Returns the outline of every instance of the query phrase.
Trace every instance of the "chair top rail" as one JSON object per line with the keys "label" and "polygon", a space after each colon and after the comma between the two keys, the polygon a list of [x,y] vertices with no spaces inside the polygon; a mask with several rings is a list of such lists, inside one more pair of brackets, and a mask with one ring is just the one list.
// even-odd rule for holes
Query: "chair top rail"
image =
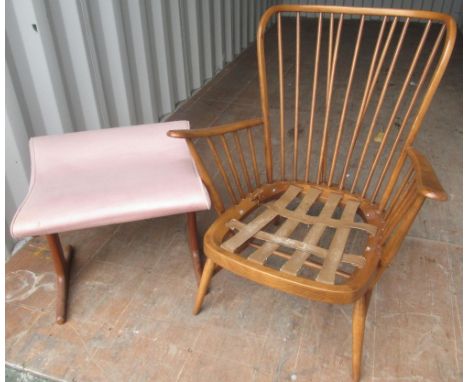
{"label": "chair top rail", "polygon": [[268,21],[271,16],[279,12],[293,12],[316,13],[346,14],[353,15],[379,16],[402,17],[408,17],[418,19],[436,20],[452,25],[456,34],[456,24],[452,16],[444,13],[431,11],[407,9],[381,8],[358,7],[319,5],[294,5],[284,4],[270,7],[263,15],[260,21],[258,30],[259,32],[264,31]]}

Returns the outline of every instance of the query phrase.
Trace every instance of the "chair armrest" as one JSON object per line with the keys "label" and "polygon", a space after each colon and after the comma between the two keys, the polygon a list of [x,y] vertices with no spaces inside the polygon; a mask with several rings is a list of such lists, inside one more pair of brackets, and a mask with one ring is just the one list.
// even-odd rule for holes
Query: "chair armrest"
{"label": "chair armrest", "polygon": [[432,167],[424,155],[414,148],[410,146],[406,150],[412,162],[415,173],[416,182],[419,193],[427,198],[442,201],[448,200],[448,196],[440,183]]}
{"label": "chair armrest", "polygon": [[[260,177],[256,155],[254,138],[251,128],[263,125],[263,119],[256,118],[228,124],[192,130],[173,130],[166,132],[169,137],[185,139],[193,159],[203,181],[208,190],[214,207],[218,214],[224,212],[225,206],[215,181],[216,169],[219,173],[226,192],[234,205],[248,193],[254,191],[253,180],[258,188],[260,184]],[[248,144],[243,148],[238,133],[242,129],[248,136]],[[214,136],[219,138],[218,147],[221,146],[222,157],[214,141]],[[253,171],[254,179],[248,169],[247,162],[250,162]],[[211,157],[211,166],[205,166],[204,161]],[[233,139],[228,141],[226,137],[227,133],[233,135]],[[242,185],[241,176],[243,176],[246,188]],[[236,161],[240,165],[241,173],[236,166]],[[200,138],[206,138],[196,142]]]}
{"label": "chair armrest", "polygon": [[263,119],[259,118],[245,120],[233,123],[210,127],[192,130],[171,130],[167,132],[167,136],[175,138],[181,138],[192,139],[208,137],[216,136],[240,130],[257,126],[263,124]]}

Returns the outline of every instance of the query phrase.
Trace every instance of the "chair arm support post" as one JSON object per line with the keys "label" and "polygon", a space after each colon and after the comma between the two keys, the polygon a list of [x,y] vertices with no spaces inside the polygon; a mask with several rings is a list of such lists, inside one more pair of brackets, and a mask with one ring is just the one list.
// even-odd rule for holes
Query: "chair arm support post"
{"label": "chair arm support post", "polygon": [[398,199],[386,217],[386,221],[382,232],[384,244],[379,268],[374,282],[377,282],[384,270],[389,266],[400,247],[419,211],[426,199],[433,199],[442,201],[447,200],[447,195],[441,185],[427,159],[417,150],[410,146],[406,148],[407,156],[411,162],[411,168],[414,174],[412,184],[402,198]]}
{"label": "chair arm support post", "polygon": [[385,242],[382,249],[382,253],[378,269],[375,277],[371,284],[372,288],[377,282],[383,273],[390,265],[400,248],[416,217],[426,198],[419,194],[414,195],[410,195],[407,197],[413,199],[411,206],[405,213],[401,220],[391,232]]}
{"label": "chair arm support post", "polygon": [[207,189],[214,207],[215,211],[219,214],[223,213],[225,209],[223,202],[219,193],[211,177],[193,143],[191,139],[187,139],[187,143],[188,147],[196,166],[202,180]]}
{"label": "chair arm support post", "polygon": [[431,165],[424,155],[410,145],[406,150],[408,155],[412,162],[416,177],[416,181],[419,193],[427,198],[441,201],[445,201],[449,198],[439,181]]}

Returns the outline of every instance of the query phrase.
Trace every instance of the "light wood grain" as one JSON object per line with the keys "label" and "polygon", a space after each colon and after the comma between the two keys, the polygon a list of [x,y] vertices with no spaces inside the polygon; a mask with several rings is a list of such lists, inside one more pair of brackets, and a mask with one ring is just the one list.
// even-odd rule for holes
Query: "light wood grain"
{"label": "light wood grain", "polygon": [[[336,271],[342,259],[344,250],[350,233],[350,228],[338,228],[336,231],[324,262],[323,268],[317,277],[317,281],[318,281],[330,284],[334,283]],[[351,201],[346,205],[340,220],[346,222],[353,221],[360,203]]]}
{"label": "light wood grain", "polygon": [[[263,264],[268,257],[278,248],[279,248],[280,244],[272,242],[265,242],[262,246],[249,256],[250,260]],[[316,189],[310,189],[305,195],[301,201],[299,206],[293,211],[301,215],[305,215],[315,201],[320,195],[320,191]],[[295,220],[287,219],[274,234],[281,237],[284,236],[289,236],[297,227],[300,221]]]}
{"label": "light wood grain", "polygon": [[[239,232],[222,244],[222,248],[229,251],[234,251],[238,248],[272,220],[277,216],[277,213],[269,209],[267,209],[246,226],[245,224]],[[280,208],[286,207],[299,193],[302,189],[295,187],[290,187],[281,197],[281,198],[274,203]]]}
{"label": "light wood grain", "polygon": [[[312,245],[304,241],[300,241],[296,240],[276,234],[273,234],[259,230],[251,236],[269,242],[286,247],[291,248],[304,253],[308,256],[312,254],[322,258],[328,258],[329,254],[329,251],[316,245]],[[351,254],[341,254],[343,257],[343,262],[349,263],[361,268],[365,265],[365,259],[363,256]],[[249,226],[234,219],[227,223],[228,228],[240,230],[248,227]]]}

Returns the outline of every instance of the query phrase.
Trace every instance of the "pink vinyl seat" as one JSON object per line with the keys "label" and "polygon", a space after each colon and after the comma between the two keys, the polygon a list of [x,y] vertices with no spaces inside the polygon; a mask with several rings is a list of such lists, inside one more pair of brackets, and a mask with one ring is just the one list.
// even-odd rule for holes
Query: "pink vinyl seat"
{"label": "pink vinyl seat", "polygon": [[31,175],[29,192],[16,214],[11,225],[11,235],[17,238],[55,233],[202,210],[210,209],[210,199],[192,160],[186,143],[166,136],[167,131],[173,129],[190,129],[187,121],[172,122],[106,129],[32,138],[30,142],[31,164]]}
{"label": "pink vinyl seat", "polygon": [[65,323],[70,263],[73,247],[63,249],[58,234],[69,231],[185,213],[188,219],[188,239],[196,277],[200,279],[202,267],[197,236],[195,211],[208,210],[211,206],[209,195],[202,182],[185,142],[167,137],[168,130],[189,129],[189,121],[172,122],[113,128],[48,136],[35,137],[30,140],[31,172],[29,191],[14,217],[10,228],[13,238],[43,235],[47,238],[57,278],[56,321],[61,324]]}

